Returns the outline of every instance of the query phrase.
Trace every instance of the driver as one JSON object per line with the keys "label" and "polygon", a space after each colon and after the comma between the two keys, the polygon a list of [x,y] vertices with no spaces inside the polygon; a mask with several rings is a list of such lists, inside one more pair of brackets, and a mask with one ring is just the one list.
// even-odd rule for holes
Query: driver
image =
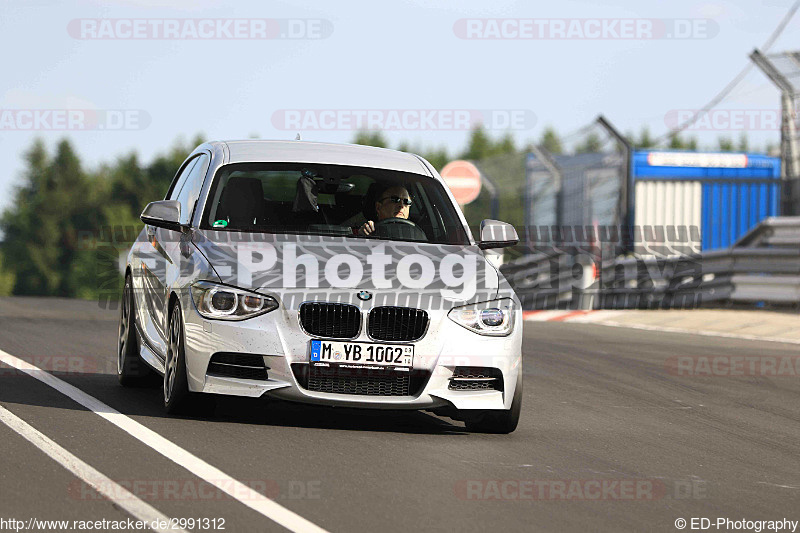
{"label": "driver", "polygon": [[[375,204],[378,221],[394,218],[408,219],[410,207],[413,204],[409,193],[405,187],[401,186],[391,186],[385,190],[379,197]],[[371,235],[375,230],[375,222],[370,219],[359,228],[358,233],[361,235]]]}

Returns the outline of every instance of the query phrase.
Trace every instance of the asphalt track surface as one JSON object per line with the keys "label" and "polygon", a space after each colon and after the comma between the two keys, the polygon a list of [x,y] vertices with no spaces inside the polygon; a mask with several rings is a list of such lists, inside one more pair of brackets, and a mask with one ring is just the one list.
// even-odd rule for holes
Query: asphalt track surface
{"label": "asphalt track surface", "polygon": [[[117,311],[99,309],[97,303],[50,299],[0,299],[0,350],[39,366],[327,531],[676,531],[675,520],[701,517],[758,520],[800,520],[800,376],[685,376],[670,370],[669,359],[679,355],[796,357],[800,350],[794,345],[567,323],[525,323],[524,396],[521,425],[513,435],[468,434],[461,423],[425,413],[362,411],[229,398],[222,399],[212,419],[164,416],[159,388],[120,388],[114,375]],[[286,531],[282,526],[216,489],[123,430],[39,380],[0,364],[0,405],[168,517],[225,519],[225,531]],[[0,519],[91,520],[126,520],[130,515],[116,503],[107,500],[5,424],[0,422]]]}

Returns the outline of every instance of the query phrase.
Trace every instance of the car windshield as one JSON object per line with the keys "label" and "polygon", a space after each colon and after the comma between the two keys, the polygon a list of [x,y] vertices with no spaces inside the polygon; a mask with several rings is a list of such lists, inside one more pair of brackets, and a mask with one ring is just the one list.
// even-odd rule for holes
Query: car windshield
{"label": "car windshield", "polygon": [[[364,167],[292,163],[237,163],[223,166],[215,173],[200,228],[224,231],[309,234],[449,244],[469,244],[468,238],[454,207],[441,184],[432,178],[404,172]],[[367,223],[368,231],[362,230]]]}

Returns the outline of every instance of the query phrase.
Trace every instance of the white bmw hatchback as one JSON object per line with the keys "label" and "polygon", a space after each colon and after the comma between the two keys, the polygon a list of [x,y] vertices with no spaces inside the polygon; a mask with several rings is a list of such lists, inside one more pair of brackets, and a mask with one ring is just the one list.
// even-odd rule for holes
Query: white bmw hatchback
{"label": "white bmw hatchback", "polygon": [[169,413],[212,408],[216,395],[271,397],[300,402],[366,408],[428,410],[463,421],[473,431],[509,433],[517,427],[522,399],[521,312],[518,299],[483,250],[513,245],[519,240],[513,227],[498,221],[483,220],[479,240],[474,239],[459,208],[436,170],[420,156],[372,147],[291,141],[230,141],[206,143],[196,148],[180,168],[164,200],[148,204],[141,217],[146,226],[128,254],[119,329],[118,372],[122,385],[134,385],[156,370],[163,378],[164,405]]}

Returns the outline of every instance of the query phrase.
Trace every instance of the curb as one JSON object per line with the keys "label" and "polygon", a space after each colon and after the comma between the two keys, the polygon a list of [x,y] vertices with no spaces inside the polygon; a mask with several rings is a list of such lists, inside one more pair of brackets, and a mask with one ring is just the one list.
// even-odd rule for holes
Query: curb
{"label": "curb", "polygon": [[663,326],[657,326],[641,324],[631,324],[617,322],[609,319],[625,313],[627,311],[599,310],[577,310],[549,311],[543,310],[541,311],[523,311],[523,319],[527,322],[564,322],[593,324],[610,327],[635,329],[639,330],[689,334],[746,340],[800,345],[800,340],[769,337],[702,330],[695,330]]}
{"label": "curb", "polygon": [[525,321],[546,322],[571,322],[576,321],[584,323],[592,323],[616,316],[625,311],[589,310],[540,310],[536,311],[523,311],[523,318]]}

